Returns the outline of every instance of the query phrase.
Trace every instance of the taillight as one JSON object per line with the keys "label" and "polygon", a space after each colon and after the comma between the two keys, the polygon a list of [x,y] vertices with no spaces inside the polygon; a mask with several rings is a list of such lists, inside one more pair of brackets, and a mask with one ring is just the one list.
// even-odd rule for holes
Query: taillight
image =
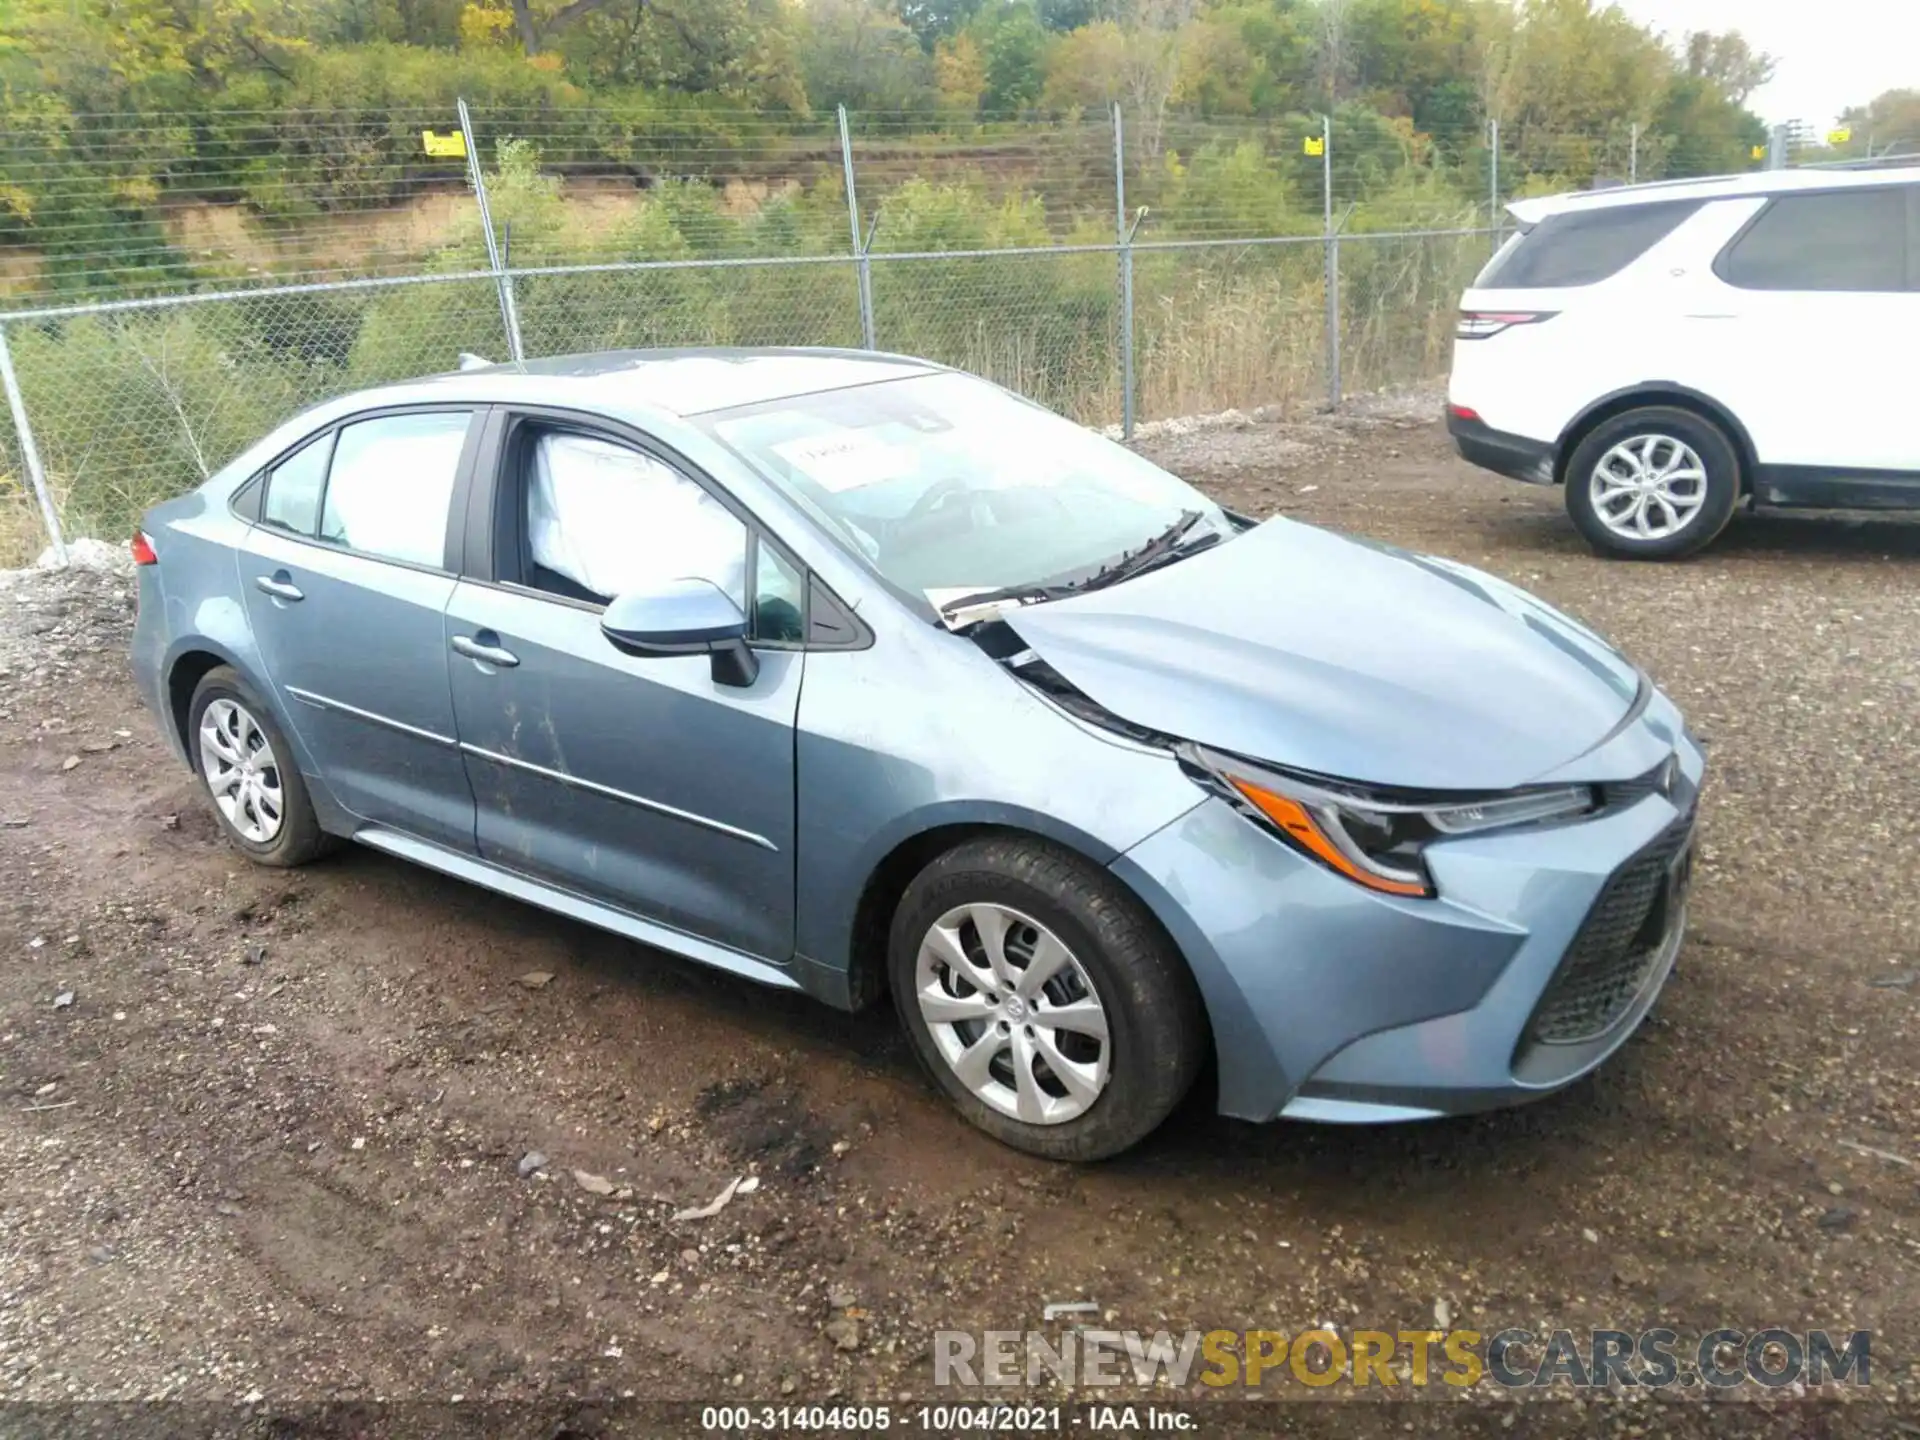
{"label": "taillight", "polygon": [[1473,339],[1488,338],[1512,327],[1539,323],[1552,318],[1558,312],[1482,311],[1461,311],[1456,328],[1456,339]]}
{"label": "taillight", "polygon": [[144,531],[136,531],[130,543],[131,556],[136,567],[158,564],[158,556],[149,538]]}

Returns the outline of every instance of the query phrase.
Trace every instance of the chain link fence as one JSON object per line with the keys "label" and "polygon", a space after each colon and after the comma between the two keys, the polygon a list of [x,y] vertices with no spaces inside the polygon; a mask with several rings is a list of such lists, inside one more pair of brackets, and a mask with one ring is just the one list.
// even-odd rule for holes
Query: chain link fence
{"label": "chain link fence", "polygon": [[[138,188],[126,156],[185,145],[164,116],[109,134],[49,182],[51,222],[0,236],[0,357],[8,404],[0,420],[0,564],[22,564],[64,536],[123,537],[148,505],[196,485],[265,430],[312,402],[367,385],[451,369],[462,351],[502,360],[593,350],[678,345],[874,345],[979,372],[1087,424],[1131,427],[1138,420],[1260,406],[1290,410],[1337,405],[1342,395],[1444,374],[1458,294],[1495,244],[1501,203],[1533,178],[1500,165],[1497,131],[1418,137],[1391,131],[1343,136],[1337,122],[1207,125],[1167,122],[1132,144],[1117,109],[1050,125],[995,123],[930,133],[923,118],[839,115],[785,126],[751,115],[696,130],[652,131],[594,111],[455,115],[383,115],[303,134],[299,117],[231,117],[219,141],[167,162],[165,193],[129,219],[98,195]],[[1562,145],[1601,166],[1619,144]]]}

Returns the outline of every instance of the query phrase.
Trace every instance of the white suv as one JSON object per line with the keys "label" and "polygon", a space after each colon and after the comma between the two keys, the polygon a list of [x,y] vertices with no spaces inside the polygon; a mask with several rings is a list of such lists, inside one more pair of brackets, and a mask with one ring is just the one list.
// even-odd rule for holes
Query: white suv
{"label": "white suv", "polygon": [[1564,484],[1568,511],[1588,541],[1605,554],[1653,558],[1685,555],[1713,541],[1741,503],[1782,507],[1920,509],[1920,167],[1792,171],[1611,189],[1517,202],[1508,208],[1518,227],[1463,296],[1449,390],[1448,423],[1460,453],[1473,463],[1534,484]]}

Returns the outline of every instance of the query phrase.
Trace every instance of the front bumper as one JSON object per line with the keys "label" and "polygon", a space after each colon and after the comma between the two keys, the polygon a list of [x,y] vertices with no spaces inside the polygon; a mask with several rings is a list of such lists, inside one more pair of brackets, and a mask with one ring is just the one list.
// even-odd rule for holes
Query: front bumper
{"label": "front bumper", "polygon": [[1460,416],[1449,407],[1446,418],[1448,430],[1460,455],[1469,462],[1490,471],[1532,484],[1551,485],[1555,483],[1555,447],[1549,443],[1492,428],[1480,419]]}
{"label": "front bumper", "polygon": [[[1630,780],[1656,738],[1680,759],[1671,793],[1650,791],[1578,823],[1460,838],[1428,850],[1439,898],[1410,901],[1367,892],[1277,842],[1219,801],[1208,801],[1120,858],[1114,868],[1152,904],[1191,963],[1207,1007],[1218,1059],[1220,1111],[1239,1118],[1368,1121],[1428,1118],[1526,1102],[1564,1087],[1604,1062],[1634,1032],[1657,998],[1680,946],[1684,925],[1686,855],[1704,760],[1665,697],[1658,697],[1619,754],[1592,756],[1594,781]],[[1623,958],[1594,938],[1605,925],[1631,926],[1632,953]]]}

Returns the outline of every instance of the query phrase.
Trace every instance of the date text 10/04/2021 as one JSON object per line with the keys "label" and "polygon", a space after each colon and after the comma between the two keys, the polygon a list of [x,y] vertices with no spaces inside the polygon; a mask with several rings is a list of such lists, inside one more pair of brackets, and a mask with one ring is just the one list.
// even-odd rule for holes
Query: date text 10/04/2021
{"label": "date text 10/04/2021", "polygon": [[946,1435],[966,1433],[1051,1433],[1080,1429],[1092,1432],[1138,1433],[1145,1432],[1181,1433],[1199,1430],[1199,1419],[1192,1410],[1160,1405],[1029,1406],[982,1403],[915,1405],[721,1405],[702,1408],[701,1430],[724,1434],[831,1431],[865,1434],[892,1431]]}

